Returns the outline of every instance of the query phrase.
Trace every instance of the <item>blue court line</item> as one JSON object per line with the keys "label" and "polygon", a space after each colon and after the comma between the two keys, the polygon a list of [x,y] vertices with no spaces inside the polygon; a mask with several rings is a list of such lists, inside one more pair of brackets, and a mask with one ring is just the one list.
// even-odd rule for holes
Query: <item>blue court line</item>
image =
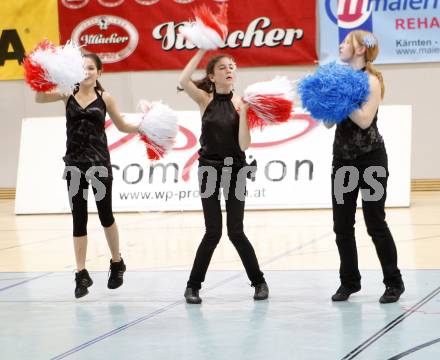
{"label": "blue court line", "polygon": [[[88,347],[107,338],[123,331],[142,322],[147,320],[176,307],[177,306],[185,303],[185,300],[181,300],[170,304],[144,316],[108,332],[77,346],[69,350],[50,359],[51,360],[58,360],[63,359]],[[270,259],[262,264],[263,265],[269,264],[291,253],[302,249],[307,246],[312,245],[334,233],[332,232],[320,236],[305,243],[297,246],[285,252]],[[243,276],[243,272],[240,273],[227,278],[206,289],[203,293],[210,291],[236,279]]]}
{"label": "blue court line", "polygon": [[350,360],[354,358],[367,348],[400,323],[410,316],[416,311],[435,297],[440,293],[440,287],[438,287],[430,293],[417,303],[389,323],[384,327],[346,355],[340,360]]}
{"label": "blue court line", "polygon": [[427,342],[422,344],[408,350],[392,357],[387,360],[397,360],[402,358],[410,354],[420,350],[426,347],[428,347],[437,343],[440,342],[440,338]]}
{"label": "blue court line", "polygon": [[100,341],[104,340],[104,339],[123,331],[139,323],[149,319],[159,314],[169,310],[185,302],[185,300],[180,300],[168,305],[153,312],[115,329],[97,337],[74,348],[55,357],[51,358],[51,360],[55,360],[62,359],[79,351]]}
{"label": "blue court line", "polygon": [[22,281],[2,288],[0,288],[0,291],[8,290],[9,289],[29,282],[47,276],[51,274],[53,274],[53,272],[49,272],[27,279]]}

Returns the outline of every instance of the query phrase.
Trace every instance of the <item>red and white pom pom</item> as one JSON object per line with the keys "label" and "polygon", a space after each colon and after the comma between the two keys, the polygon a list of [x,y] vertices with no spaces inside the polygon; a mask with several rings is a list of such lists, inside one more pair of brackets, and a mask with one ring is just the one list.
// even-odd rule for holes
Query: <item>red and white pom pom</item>
{"label": "red and white pom pom", "polygon": [[294,84],[285,77],[275,77],[274,80],[255,83],[247,87],[244,93],[243,100],[249,104],[248,113],[248,125],[250,129],[258,127],[262,128],[268,125],[274,125],[286,122],[290,119],[292,115],[294,94]]}
{"label": "red and white pom pom", "polygon": [[55,88],[61,93],[70,94],[78,83],[85,79],[84,60],[79,47],[70,41],[63,46],[56,46],[46,40],[38,44],[36,48],[29,54],[24,63],[26,81],[34,90],[42,92],[51,90]]}
{"label": "red and white pom pom", "polygon": [[159,102],[154,102],[150,103],[145,100],[141,100],[139,106],[143,114],[141,123],[139,127],[140,139],[146,144],[147,155],[150,160],[160,160],[173,147],[178,131],[178,127],[177,123],[178,119],[177,114],[168,106]]}
{"label": "red and white pom pom", "polygon": [[27,84],[34,90],[38,92],[45,92],[53,90],[56,86],[56,84],[51,82],[47,79],[47,73],[45,69],[38,63],[33,60],[34,54],[38,52],[55,52],[55,45],[46,39],[40,42],[24,59],[23,64],[25,74],[24,78]]}
{"label": "red and white pom pom", "polygon": [[187,24],[183,25],[179,30],[182,35],[200,49],[210,50],[214,50],[224,46],[228,32],[227,19],[227,4],[225,3],[219,5],[219,12],[215,14],[204,4],[194,10],[195,21],[191,21]]}

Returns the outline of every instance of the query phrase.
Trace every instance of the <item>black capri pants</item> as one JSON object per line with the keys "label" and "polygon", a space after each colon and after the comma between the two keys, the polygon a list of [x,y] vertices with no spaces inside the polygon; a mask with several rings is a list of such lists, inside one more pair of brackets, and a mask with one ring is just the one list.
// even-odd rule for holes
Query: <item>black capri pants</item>
{"label": "black capri pants", "polygon": [[110,227],[115,222],[112,209],[112,182],[111,167],[101,166],[93,166],[89,167],[79,166],[67,166],[65,170],[64,177],[67,181],[67,185],[69,197],[70,206],[73,218],[73,237],[87,236],[88,208],[88,194],[89,186],[91,183],[93,191],[100,221],[103,227]]}

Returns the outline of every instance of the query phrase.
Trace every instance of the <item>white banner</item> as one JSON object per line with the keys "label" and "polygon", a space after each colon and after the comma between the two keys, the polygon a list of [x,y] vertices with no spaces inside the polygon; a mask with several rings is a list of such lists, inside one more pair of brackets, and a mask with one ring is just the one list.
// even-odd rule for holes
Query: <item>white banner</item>
{"label": "white banner", "polygon": [[[262,132],[257,130],[252,133],[252,147],[246,152],[249,163],[255,158],[259,164],[255,182],[248,180],[246,209],[331,208],[331,185],[330,178],[334,129],[327,129],[296,109],[295,120],[280,126],[267,128]],[[114,126],[108,126],[107,133],[113,169],[113,207],[115,212],[144,211],[201,210],[197,176],[197,153],[201,126],[199,111],[179,111],[180,132],[174,150],[161,161],[151,162],[146,158],[144,145],[135,137],[118,132]],[[16,214],[63,213],[70,211],[66,183],[62,178],[64,167],[62,157],[65,152],[65,119],[61,117],[53,118],[29,118],[23,119],[16,194]],[[388,186],[387,206],[398,207],[410,205],[411,106],[381,106],[379,113],[378,126],[384,138],[388,154],[390,176]],[[90,209],[96,211],[92,192],[88,192]],[[125,119],[135,121],[140,115],[127,113]]]}

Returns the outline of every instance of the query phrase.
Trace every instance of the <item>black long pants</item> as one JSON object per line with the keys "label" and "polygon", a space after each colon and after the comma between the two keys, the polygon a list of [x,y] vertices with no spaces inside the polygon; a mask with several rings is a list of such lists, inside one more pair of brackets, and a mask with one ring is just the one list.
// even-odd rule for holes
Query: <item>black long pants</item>
{"label": "black long pants", "polygon": [[[222,168],[214,168],[216,173],[213,179],[212,186],[212,190],[207,186],[208,182],[208,173],[203,171],[203,167],[199,166],[199,188],[202,196],[202,204],[205,222],[205,234],[198,248],[190,276],[187,286],[196,289],[200,289],[203,282],[211,259],[215,249],[222,235],[222,216],[219,195],[221,186],[224,192],[224,184],[222,180]],[[246,178],[239,177],[239,182],[241,182],[241,187],[237,185],[237,175],[239,169],[228,167],[225,171],[230,171],[231,175],[229,186],[229,191],[225,197],[227,220],[227,227],[228,237],[236,249],[241,259],[248,277],[253,286],[266,282],[260,269],[254,249],[243,231],[243,223],[245,203],[244,196],[237,196],[235,192],[237,187],[244,189]],[[202,195],[207,191],[212,194],[206,198]]]}
{"label": "black long pants", "polygon": [[96,172],[91,179],[87,179],[85,174],[89,167],[71,167],[66,169],[64,177],[67,181],[67,186],[69,195],[69,199],[73,220],[73,236],[78,237],[87,235],[88,210],[88,203],[87,198],[89,185],[89,181],[91,182],[100,221],[103,227],[109,227],[115,222],[112,209],[112,176],[100,176]]}
{"label": "black long pants", "polygon": [[[368,233],[371,237],[381,264],[384,279],[383,281],[386,286],[398,286],[402,284],[401,274],[397,266],[397,253],[394,241],[385,219],[385,206],[387,182],[389,174],[388,169],[388,161],[385,147],[362,155],[354,160],[333,159],[332,184],[333,217],[336,240],[340,258],[340,280],[343,285],[356,288],[360,286],[361,276],[358,267],[358,258],[355,237],[355,216],[358,193],[360,188],[362,195],[362,209]],[[358,171],[359,179],[356,186],[350,191],[349,169]],[[367,199],[369,195],[380,195],[383,189],[383,194],[376,199]],[[377,167],[378,172],[374,172],[372,167]],[[372,174],[367,183],[365,178]],[[371,179],[377,181],[374,185]],[[343,204],[339,203],[343,199]],[[351,181],[356,180],[352,177]],[[345,169],[342,167],[351,167]],[[345,172],[345,176],[341,175]]]}

